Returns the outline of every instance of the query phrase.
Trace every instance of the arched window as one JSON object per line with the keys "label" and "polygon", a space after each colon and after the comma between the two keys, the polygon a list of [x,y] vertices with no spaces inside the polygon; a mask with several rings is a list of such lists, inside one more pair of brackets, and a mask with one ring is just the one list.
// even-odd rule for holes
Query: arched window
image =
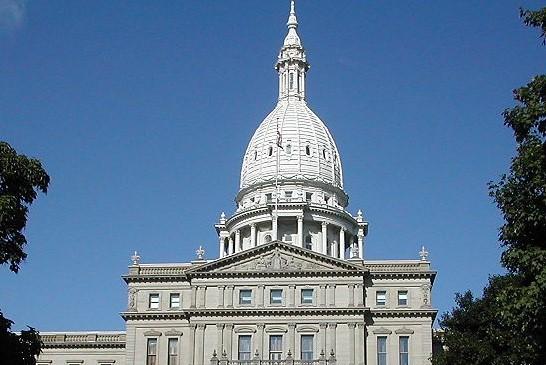
{"label": "arched window", "polygon": [[305,244],[304,248],[311,250],[312,248],[312,240],[311,235],[307,235],[305,238]]}
{"label": "arched window", "polygon": [[255,150],[254,155],[254,160],[256,161],[258,157],[258,152],[259,151]]}
{"label": "arched window", "polygon": [[287,144],[286,148],[285,149],[287,155],[290,155],[291,153],[291,144]]}
{"label": "arched window", "polygon": [[267,243],[271,242],[272,240],[272,238],[270,234],[266,234],[264,237],[264,242]]}
{"label": "arched window", "polygon": [[268,148],[268,156],[269,156],[271,157],[273,153],[273,148],[274,147],[270,146]]}
{"label": "arched window", "polygon": [[327,159],[327,153],[326,149],[323,149],[323,157],[326,161]]}
{"label": "arched window", "polygon": [[311,149],[309,145],[306,145],[305,150],[305,154],[308,156],[312,155],[311,154]]}

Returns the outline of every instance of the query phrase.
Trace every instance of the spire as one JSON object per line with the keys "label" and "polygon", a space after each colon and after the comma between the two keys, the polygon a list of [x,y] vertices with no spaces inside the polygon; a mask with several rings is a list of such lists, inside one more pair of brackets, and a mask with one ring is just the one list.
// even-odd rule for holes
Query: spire
{"label": "spire", "polygon": [[278,60],[275,67],[279,74],[279,100],[293,99],[300,100],[305,100],[305,74],[310,67],[306,60],[305,52],[302,45],[301,40],[297,32],[298,24],[295,8],[295,0],[291,0],[290,12],[287,23],[288,31],[278,57]]}

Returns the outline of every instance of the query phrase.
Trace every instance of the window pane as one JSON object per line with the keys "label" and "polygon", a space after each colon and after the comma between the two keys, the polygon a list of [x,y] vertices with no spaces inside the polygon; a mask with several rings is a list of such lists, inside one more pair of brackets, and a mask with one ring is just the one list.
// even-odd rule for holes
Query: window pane
{"label": "window pane", "polygon": [[155,293],[149,295],[149,308],[154,309],[158,309],[159,307],[159,294]]}
{"label": "window pane", "polygon": [[304,360],[312,360],[313,358],[313,340],[314,336],[312,335],[302,335],[301,338],[301,359]]}
{"label": "window pane", "polygon": [[180,294],[176,293],[172,293],[171,295],[170,293],[170,307],[173,308],[179,308],[180,306]]}
{"label": "window pane", "polygon": [[376,294],[376,305],[385,305],[386,303],[386,291],[377,291]]}
{"label": "window pane", "polygon": [[271,335],[270,338],[270,351],[282,351],[282,335]]}
{"label": "window pane", "polygon": [[146,360],[147,365],[156,365],[157,345],[157,339],[155,338],[151,338],[147,340],[147,362]]}
{"label": "window pane", "polygon": [[178,339],[174,338],[170,338],[168,341],[168,365],[177,365],[178,355]]}
{"label": "window pane", "polygon": [[252,296],[252,291],[248,289],[242,289],[244,290],[240,290],[240,296],[239,300],[240,304],[251,304]]}
{"label": "window pane", "polygon": [[400,365],[408,365],[409,363],[409,337],[405,336],[403,336],[399,338],[399,359]]}
{"label": "window pane", "polygon": [[387,337],[385,336],[380,336],[378,337],[377,338],[377,361],[378,365],[387,365]]}
{"label": "window pane", "polygon": [[281,304],[282,302],[282,289],[272,289],[270,292],[270,302],[273,304]]}
{"label": "window pane", "polygon": [[408,292],[406,291],[399,291],[398,294],[398,305],[407,305],[408,301],[407,302],[408,296]]}
{"label": "window pane", "polygon": [[313,302],[313,289],[302,289],[301,294],[301,302],[304,304],[312,304]]}
{"label": "window pane", "polygon": [[251,336],[247,335],[242,335],[240,336],[239,337],[239,360],[250,360],[251,358]]}

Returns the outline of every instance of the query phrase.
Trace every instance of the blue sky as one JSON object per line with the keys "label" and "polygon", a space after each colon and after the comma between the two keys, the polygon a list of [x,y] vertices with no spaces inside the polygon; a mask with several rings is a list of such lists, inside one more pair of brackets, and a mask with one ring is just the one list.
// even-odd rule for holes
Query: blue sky
{"label": "blue sky", "polygon": [[[132,250],[140,251],[143,262],[176,262],[194,259],[197,246],[204,245],[210,259],[218,254],[214,225],[221,211],[233,212],[243,152],[255,128],[276,103],[277,79],[273,66],[286,31],[288,1],[192,1],[164,2],[91,1],[87,2],[0,0],[0,139],[8,141],[18,151],[41,159],[52,178],[49,194],[39,197],[31,210],[27,231],[29,257],[18,275],[0,268],[0,309],[21,328],[28,324],[43,330],[112,330],[125,328],[118,313],[126,308],[126,288],[120,276],[126,272]],[[511,91],[545,70],[546,48],[540,45],[537,31],[525,28],[518,17],[518,7],[540,8],[543,1],[344,1],[300,0],[297,6],[300,31],[312,67],[308,75],[308,102],[332,131],[340,150],[352,213],[361,207],[370,223],[366,254],[369,259],[417,258],[421,244],[427,247],[437,275],[432,302],[442,313],[452,307],[454,293],[470,289],[479,293],[491,273],[501,272],[497,231],[502,219],[487,193],[487,183],[506,171],[514,149],[512,134],[503,124],[501,112],[514,104]]]}

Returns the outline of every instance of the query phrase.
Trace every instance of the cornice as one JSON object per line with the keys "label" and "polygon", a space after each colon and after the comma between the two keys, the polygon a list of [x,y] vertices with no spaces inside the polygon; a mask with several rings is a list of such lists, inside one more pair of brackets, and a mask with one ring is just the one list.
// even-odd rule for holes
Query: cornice
{"label": "cornice", "polygon": [[120,349],[125,348],[125,342],[126,340],[125,333],[104,334],[88,333],[80,333],[76,334],[66,333],[56,333],[54,334],[41,334],[40,337],[44,348],[118,348]]}
{"label": "cornice", "polygon": [[384,309],[380,310],[371,310],[368,312],[372,317],[387,318],[415,317],[421,317],[430,318],[434,320],[437,314],[438,310],[436,309]]}

